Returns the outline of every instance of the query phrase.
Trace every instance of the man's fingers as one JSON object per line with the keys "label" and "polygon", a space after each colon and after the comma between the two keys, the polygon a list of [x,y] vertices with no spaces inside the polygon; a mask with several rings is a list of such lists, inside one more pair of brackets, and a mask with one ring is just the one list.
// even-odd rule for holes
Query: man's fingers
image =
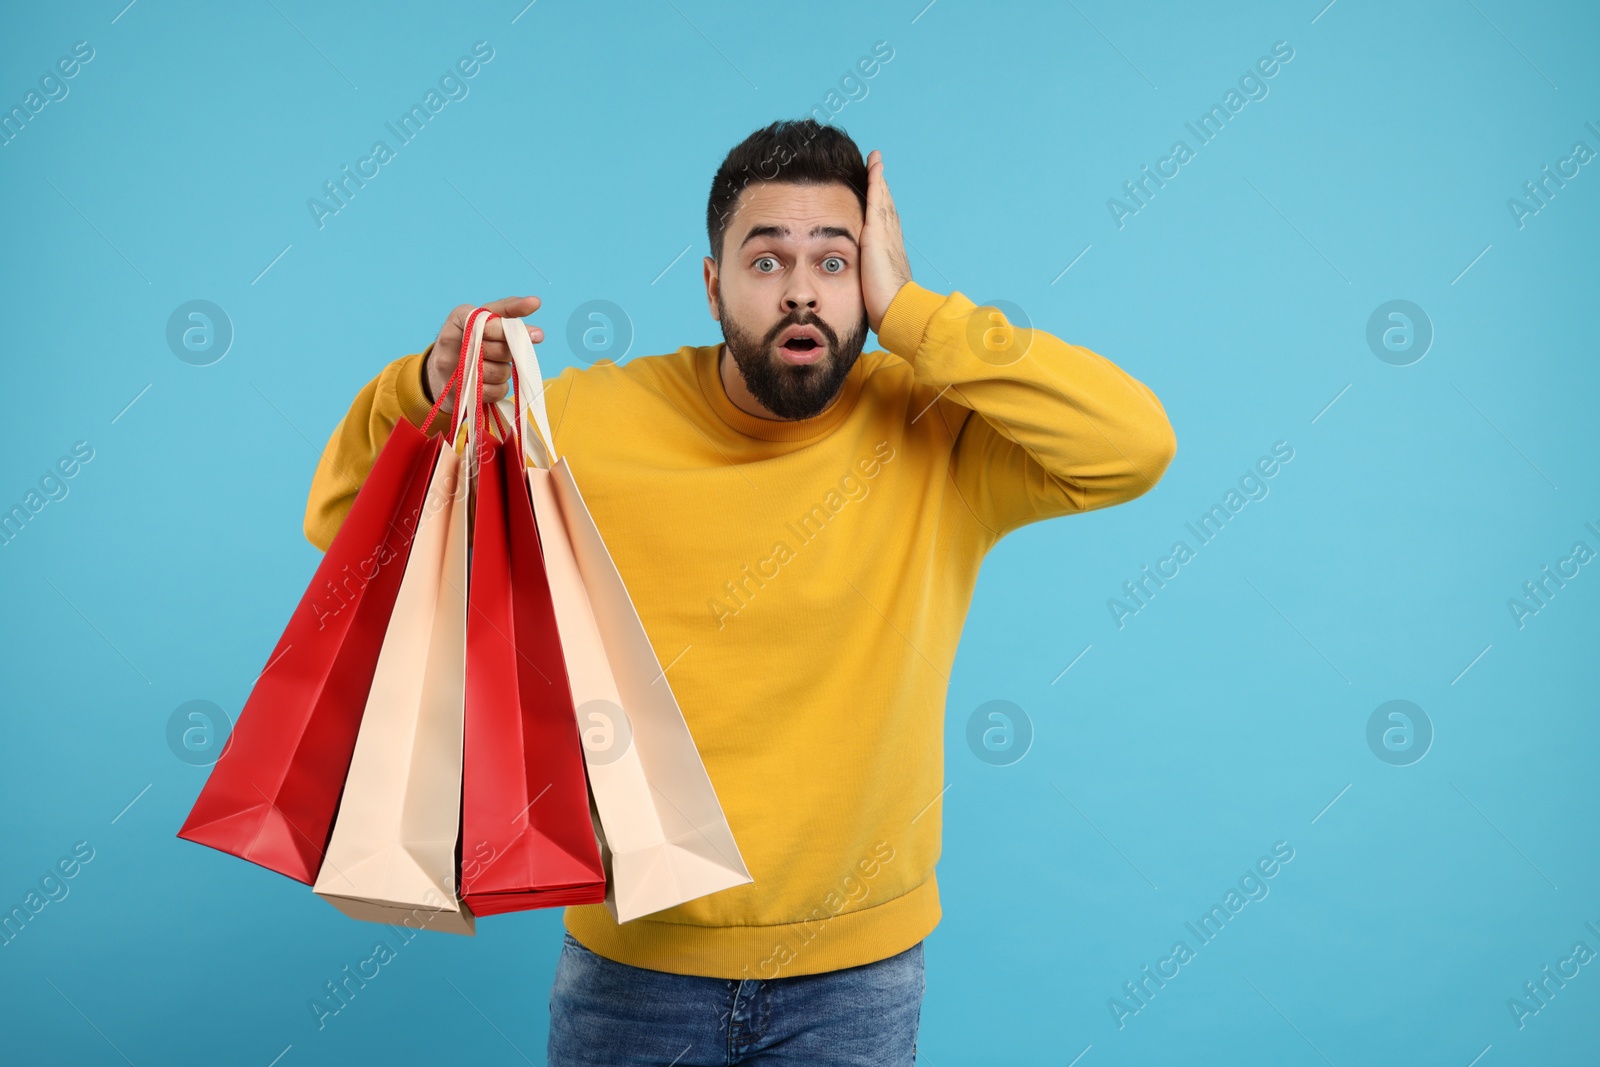
{"label": "man's fingers", "polygon": [[532,296],[523,297],[508,297],[483,305],[490,310],[498,314],[509,317],[520,318],[532,313],[541,305],[540,297]]}
{"label": "man's fingers", "polygon": [[[478,307],[483,307],[501,317],[491,319],[484,324],[482,354],[485,366],[484,373],[485,388],[506,383],[510,377],[511,352],[506,339],[504,318],[520,319],[541,307],[541,299],[535,296],[504,298],[481,305],[460,304],[451,311],[435,343],[435,349],[443,349],[437,361],[438,368],[447,374],[458,364],[470,314]],[[524,324],[526,333],[533,344],[544,343],[545,335],[542,329]]]}
{"label": "man's fingers", "polygon": [[[480,306],[503,317],[521,318],[537,310],[541,303],[540,297],[530,296],[526,297],[510,297],[480,305],[462,304],[453,309],[447,320],[447,325],[455,328],[455,332],[464,334],[470,313]],[[485,325],[486,336],[495,339],[504,339],[498,319],[492,319]]]}
{"label": "man's fingers", "polygon": [[[505,344],[505,328],[503,319],[495,319],[486,325],[484,335],[487,343]],[[525,324],[525,332],[533,344],[543,343],[545,338],[544,331],[540,328]],[[509,316],[514,318],[518,316]]]}
{"label": "man's fingers", "polygon": [[[490,341],[501,342],[505,340],[505,318],[497,318],[489,322],[485,328],[485,338]],[[524,331],[536,340],[543,340],[543,331],[537,327],[524,324]],[[508,316],[513,319],[517,316]]]}

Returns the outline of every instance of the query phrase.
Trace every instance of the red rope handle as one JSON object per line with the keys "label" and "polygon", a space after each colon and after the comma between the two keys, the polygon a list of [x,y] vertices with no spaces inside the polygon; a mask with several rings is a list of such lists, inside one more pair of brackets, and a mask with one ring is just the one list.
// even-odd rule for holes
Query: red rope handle
{"label": "red rope handle", "polygon": [[459,360],[452,376],[441,391],[439,396],[434,402],[421,428],[423,433],[427,434],[429,426],[440,410],[443,400],[450,392],[451,388],[457,384],[462,374],[462,368]]}
{"label": "red rope handle", "polygon": [[[455,370],[431,408],[422,426],[422,431],[425,435],[435,416],[439,414],[444,399],[454,388],[457,395],[456,410],[451,413],[452,438],[458,434],[463,421],[461,397],[467,386],[463,379],[474,323],[480,314],[488,315],[490,321],[502,316],[479,306],[470,313],[463,331],[462,343]],[[483,404],[484,368],[480,344],[480,356],[478,373],[475,379],[474,434],[480,442],[487,431],[486,407],[493,418],[501,440],[506,440],[509,431],[496,406]],[[521,443],[520,421],[516,425],[519,447]],[[515,370],[513,366],[513,390],[515,387]]]}
{"label": "red rope handle", "polygon": [[[487,362],[483,359],[480,346],[480,354],[476,384],[475,419],[475,437],[481,441],[486,436],[488,421],[485,415],[486,409],[494,411],[493,405],[485,405],[483,400],[484,376]],[[478,310],[484,310],[488,317],[485,322],[485,342],[488,322],[501,318],[500,314],[484,309]],[[500,419],[497,410],[493,414],[498,425]],[[502,424],[502,440],[504,435],[504,428]]]}
{"label": "red rope handle", "polygon": [[463,380],[465,364],[473,322],[479,313],[487,310],[482,308],[476,308],[470,315],[463,330],[463,336],[457,364],[450,378],[433,404],[422,426],[424,435],[436,415],[440,412],[443,401],[451,392],[452,388],[456,389],[457,397],[456,410],[450,413],[453,444],[455,434],[459,434],[461,403],[461,393],[465,387]]}

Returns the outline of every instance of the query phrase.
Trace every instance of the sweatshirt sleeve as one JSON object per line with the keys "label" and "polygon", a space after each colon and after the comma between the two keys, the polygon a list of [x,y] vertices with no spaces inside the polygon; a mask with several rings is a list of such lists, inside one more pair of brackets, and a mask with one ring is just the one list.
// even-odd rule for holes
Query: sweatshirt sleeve
{"label": "sweatshirt sleeve", "polygon": [[[404,418],[420,429],[434,403],[424,394],[420,371],[431,345],[425,351],[395,359],[359,391],[346,415],[334,429],[321,456],[310,486],[303,529],[309,542],[326,552],[398,420]],[[570,375],[546,380],[544,394],[552,425],[557,425],[571,381]],[[450,419],[442,410],[427,431],[431,437],[447,429]]]}
{"label": "sweatshirt sleeve", "polygon": [[1133,499],[1154,487],[1176,454],[1175,434],[1162,405],[1149,388],[1100,355],[1039,330],[1011,326],[995,308],[979,308],[958,291],[946,297],[908,281],[888,307],[878,335],[885,348],[912,364],[915,381],[938,394],[933,402],[955,436],[950,468],[955,487],[975,516],[996,538],[1030,522],[1111,506]]}

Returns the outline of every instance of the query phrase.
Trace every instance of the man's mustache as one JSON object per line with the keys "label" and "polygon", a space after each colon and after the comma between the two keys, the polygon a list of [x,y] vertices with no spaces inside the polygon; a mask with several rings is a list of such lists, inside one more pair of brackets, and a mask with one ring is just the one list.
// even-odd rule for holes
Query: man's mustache
{"label": "man's mustache", "polygon": [[813,326],[827,338],[829,352],[836,352],[838,348],[839,338],[826,321],[814,314],[801,314],[797,310],[789,313],[769,330],[763,341],[763,348],[770,349],[775,345],[777,337],[785,330],[794,326]]}

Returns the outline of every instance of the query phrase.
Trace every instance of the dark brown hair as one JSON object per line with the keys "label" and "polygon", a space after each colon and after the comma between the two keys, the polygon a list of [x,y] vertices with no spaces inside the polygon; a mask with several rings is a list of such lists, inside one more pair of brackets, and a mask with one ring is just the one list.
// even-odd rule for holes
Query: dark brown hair
{"label": "dark brown hair", "polygon": [[808,184],[843,183],[851,188],[865,213],[866,204],[867,168],[859,148],[843,129],[809,119],[780,121],[754,132],[729,152],[713,179],[707,210],[707,231],[713,258],[720,263],[724,232],[744,188],[753,182],[778,182]]}

